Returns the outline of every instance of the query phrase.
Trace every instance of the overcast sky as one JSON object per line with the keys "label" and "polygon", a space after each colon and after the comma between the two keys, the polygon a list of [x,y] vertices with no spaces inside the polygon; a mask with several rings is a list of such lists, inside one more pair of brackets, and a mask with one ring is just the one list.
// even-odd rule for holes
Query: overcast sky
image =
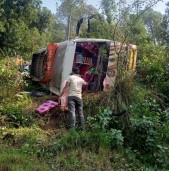
{"label": "overcast sky", "polygon": [[[51,10],[53,12],[51,13],[56,13],[56,4],[57,0],[42,0],[43,4],[43,6],[44,6]],[[163,2],[158,2],[157,5],[154,6],[154,10],[161,12],[163,14],[165,13],[166,3],[169,2],[169,0],[163,0]],[[100,1],[101,0],[86,0],[87,4],[91,4],[92,5],[97,9],[99,9]],[[127,0],[128,2],[132,0]]]}

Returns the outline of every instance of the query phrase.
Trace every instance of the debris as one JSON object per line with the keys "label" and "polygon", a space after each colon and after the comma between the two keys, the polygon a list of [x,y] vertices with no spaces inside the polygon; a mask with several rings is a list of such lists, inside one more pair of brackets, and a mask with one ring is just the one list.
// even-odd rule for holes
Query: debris
{"label": "debris", "polygon": [[46,93],[45,92],[37,91],[33,91],[29,94],[32,96],[37,97],[41,97],[46,95]]}
{"label": "debris", "polygon": [[46,102],[36,108],[36,112],[37,112],[43,116],[44,116],[44,114],[51,110],[53,108],[59,105],[58,103],[51,100],[50,100]]}

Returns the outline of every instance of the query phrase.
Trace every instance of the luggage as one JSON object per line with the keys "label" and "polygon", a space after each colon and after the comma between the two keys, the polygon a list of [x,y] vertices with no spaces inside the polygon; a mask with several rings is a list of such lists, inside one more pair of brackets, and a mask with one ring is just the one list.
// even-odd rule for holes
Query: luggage
{"label": "luggage", "polygon": [[40,115],[44,116],[45,114],[46,113],[52,109],[53,108],[59,105],[58,103],[51,100],[50,100],[46,102],[36,108],[36,113],[37,111]]}

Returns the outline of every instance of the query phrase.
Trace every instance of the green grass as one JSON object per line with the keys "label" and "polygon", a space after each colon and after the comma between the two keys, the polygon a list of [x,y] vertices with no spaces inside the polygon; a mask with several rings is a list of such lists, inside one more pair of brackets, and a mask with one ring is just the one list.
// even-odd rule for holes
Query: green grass
{"label": "green grass", "polygon": [[49,171],[51,170],[46,163],[45,165],[44,162],[40,161],[35,157],[26,155],[27,154],[23,154],[15,150],[11,149],[1,149],[0,158],[0,171]]}
{"label": "green grass", "polygon": [[107,170],[105,171],[111,170],[112,167],[109,158],[109,154],[107,151],[101,152],[103,153],[96,154],[90,151],[83,149],[77,149],[73,150],[70,150],[64,153],[61,153],[53,158],[52,162],[54,167],[53,169],[56,170],[70,170],[74,171],[78,170],[85,171],[98,170],[96,171],[103,170]]}

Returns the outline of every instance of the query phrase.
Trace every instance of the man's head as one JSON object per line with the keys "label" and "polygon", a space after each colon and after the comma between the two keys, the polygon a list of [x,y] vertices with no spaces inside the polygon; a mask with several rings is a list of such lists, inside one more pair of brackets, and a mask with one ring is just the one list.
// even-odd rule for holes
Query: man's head
{"label": "man's head", "polygon": [[76,67],[75,66],[72,70],[72,73],[75,74],[79,74],[80,73],[80,69]]}

